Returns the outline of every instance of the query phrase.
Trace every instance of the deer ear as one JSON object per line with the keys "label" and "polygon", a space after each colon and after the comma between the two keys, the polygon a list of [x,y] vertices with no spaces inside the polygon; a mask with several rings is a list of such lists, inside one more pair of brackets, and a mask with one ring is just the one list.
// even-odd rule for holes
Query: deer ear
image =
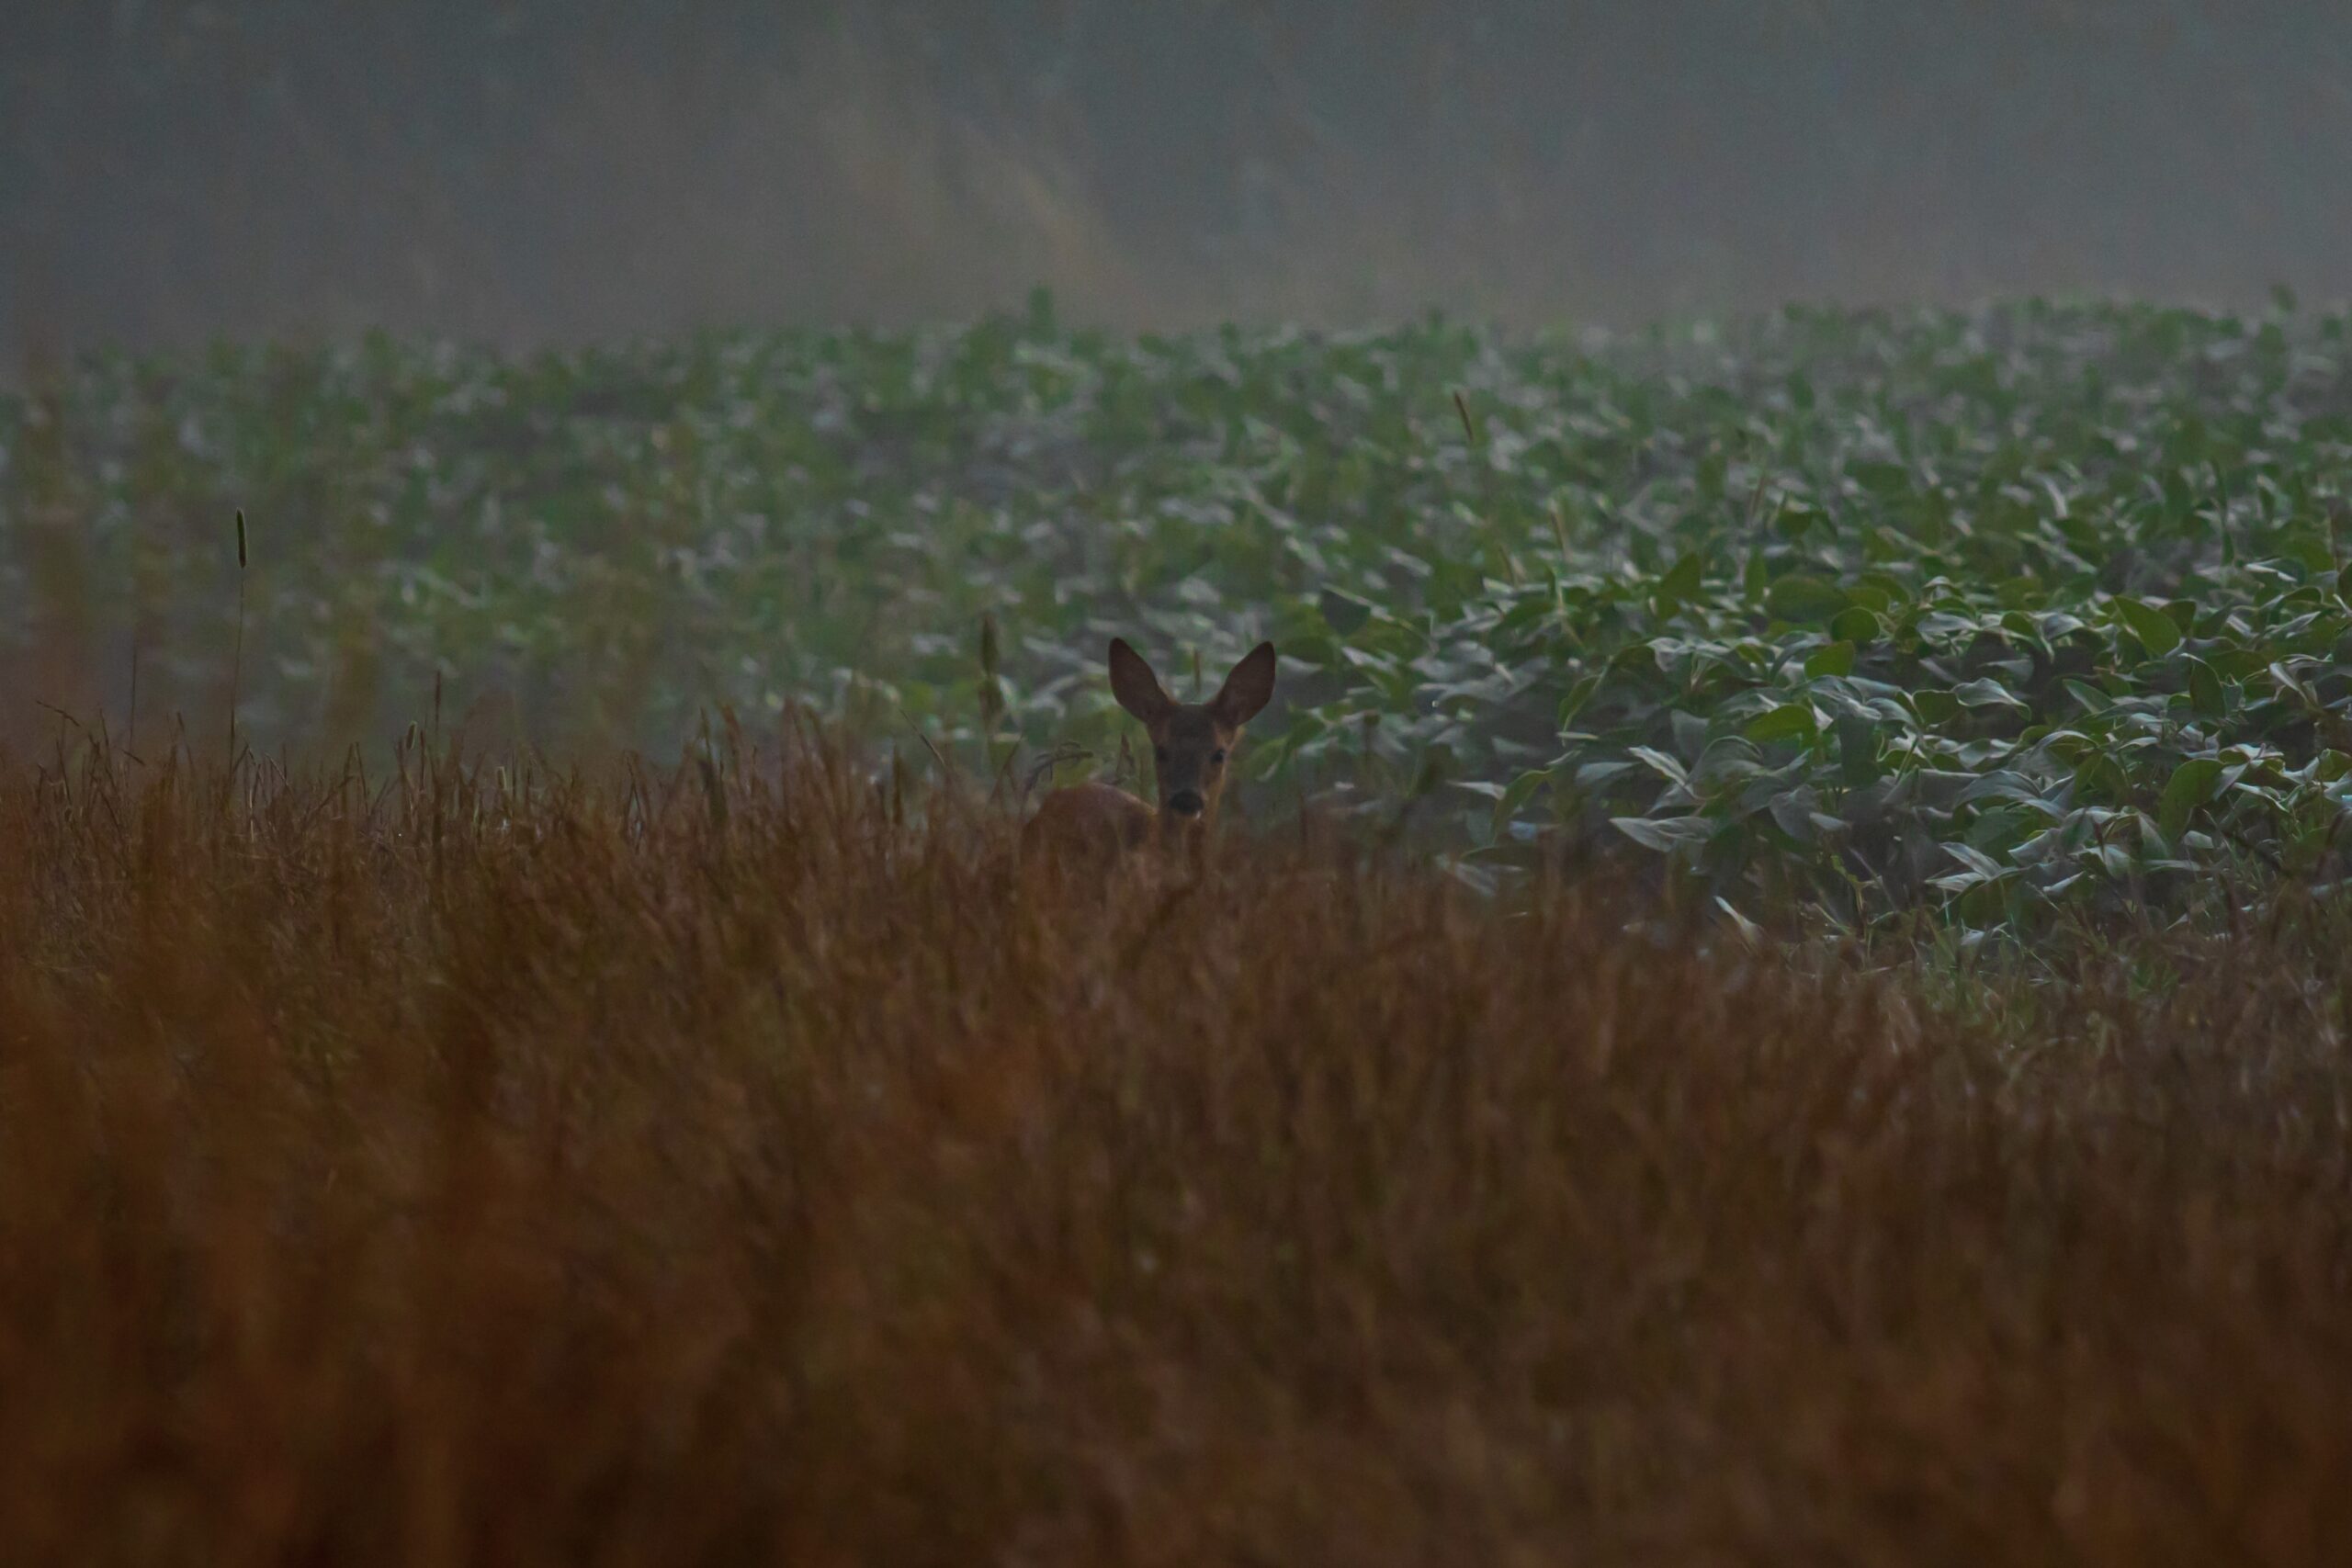
{"label": "deer ear", "polygon": [[1273,693],[1276,669],[1275,649],[1271,642],[1261,642],[1236,665],[1209,705],[1217,723],[1227,729],[1238,729],[1263,709]]}
{"label": "deer ear", "polygon": [[1115,638],[1110,643],[1108,661],[1113,694],[1121,707],[1149,728],[1157,728],[1175,705],[1161,687],[1149,665],[1123,639]]}

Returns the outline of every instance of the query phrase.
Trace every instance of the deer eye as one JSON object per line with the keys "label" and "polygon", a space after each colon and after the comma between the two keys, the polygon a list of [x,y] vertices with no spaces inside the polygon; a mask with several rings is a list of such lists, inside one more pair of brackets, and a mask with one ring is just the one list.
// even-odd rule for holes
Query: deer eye
{"label": "deer eye", "polygon": [[1210,759],[1212,765],[1222,765],[1226,760],[1227,754],[1226,750],[1220,748],[1213,751]]}

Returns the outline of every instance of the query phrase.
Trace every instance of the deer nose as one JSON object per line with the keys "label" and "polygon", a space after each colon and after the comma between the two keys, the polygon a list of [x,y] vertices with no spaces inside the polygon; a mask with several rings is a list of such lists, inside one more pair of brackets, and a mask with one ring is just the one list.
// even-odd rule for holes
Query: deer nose
{"label": "deer nose", "polygon": [[1180,817],[1198,817],[1205,807],[1203,796],[1196,791],[1187,789],[1175,792],[1169,796],[1168,808]]}

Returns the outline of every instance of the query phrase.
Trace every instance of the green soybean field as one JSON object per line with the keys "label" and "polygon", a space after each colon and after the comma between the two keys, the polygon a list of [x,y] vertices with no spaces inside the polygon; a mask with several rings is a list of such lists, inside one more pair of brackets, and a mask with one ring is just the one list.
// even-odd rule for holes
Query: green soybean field
{"label": "green soybean field", "polygon": [[[271,756],[382,746],[438,703],[482,745],[561,754],[612,739],[673,756],[726,714],[750,732],[809,710],[911,768],[959,764],[1020,787],[1128,767],[1101,665],[1107,638],[1125,635],[1183,685],[1267,636],[1281,648],[1282,686],[1243,755],[1242,806],[1262,822],[1306,802],[1428,840],[1482,887],[1574,850],[1656,857],[1742,921],[1796,905],[1855,931],[1928,910],[1971,932],[2026,930],[2069,910],[2192,906],[2216,875],[2287,875],[2332,889],[2352,784],[2346,493],[2352,481],[2352,371],[2345,319],[2281,298],[2261,313],[2029,302],[1961,311],[1815,310],[1623,333],[1492,332],[1437,318],[1376,333],[1235,329],[1181,336],[1118,335],[1061,323],[1050,304],[939,330],[734,333],[517,356],[381,336],[328,348],[229,344],[166,355],[93,355],[35,370],[0,405],[0,654],[63,712],[11,714],[12,736],[70,721],[217,746],[233,704],[242,743]],[[241,569],[232,517],[243,510],[253,548]]]}

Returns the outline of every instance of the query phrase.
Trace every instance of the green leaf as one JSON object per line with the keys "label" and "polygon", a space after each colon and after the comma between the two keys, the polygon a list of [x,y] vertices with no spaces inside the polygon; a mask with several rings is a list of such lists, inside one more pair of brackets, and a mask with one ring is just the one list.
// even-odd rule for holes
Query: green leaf
{"label": "green leaf", "polygon": [[1949,894],[1963,895],[2017,874],[2017,868],[2006,866],[1983,851],[1962,841],[1949,841],[1939,847],[1962,864],[1963,870],[1931,879],[1928,885]]}
{"label": "green leaf", "polygon": [[1811,740],[1819,731],[1817,716],[1809,704],[1793,703],[1777,706],[1749,721],[1742,732],[1750,739],[1761,742],[1790,739]]}
{"label": "green leaf", "polygon": [[1501,795],[1497,807],[1497,817],[1498,821],[1515,814],[1551,777],[1548,770],[1537,769],[1521,773]]}
{"label": "green leaf", "polygon": [[2224,689],[2219,676],[2207,661],[2190,655],[2186,660],[2188,671],[2188,693],[2192,711],[2203,717],[2218,719],[2226,716],[2227,708]]}
{"label": "green leaf", "polygon": [[1908,694],[1911,704],[1923,721],[1929,726],[1942,726],[1957,716],[1961,710],[1961,705],[1952,693],[1930,688]]}
{"label": "green leaf", "polygon": [[2005,868],[1989,854],[1964,842],[1951,841],[1941,846],[1946,852],[1982,878],[1999,876]]}
{"label": "green leaf", "polygon": [[2021,712],[2028,711],[2028,705],[1998,682],[1989,678],[1981,678],[1961,683],[1953,688],[1952,694],[1957,701],[1969,707],[2006,706]]}
{"label": "green leaf", "polygon": [[1555,722],[1560,729],[1566,730],[1600,688],[1602,678],[1599,671],[1583,676],[1572,686],[1556,709]]}
{"label": "green leaf", "polygon": [[1839,612],[1830,622],[1830,633],[1833,637],[1857,645],[1877,641],[1883,634],[1882,623],[1878,615],[1869,608],[1857,604]]}
{"label": "green leaf", "polygon": [[1860,787],[1874,782],[1880,775],[1878,726],[1869,718],[1859,714],[1842,714],[1834,721],[1839,757],[1839,777],[1849,787]]}
{"label": "green leaf", "polygon": [[1645,746],[1628,747],[1628,754],[1676,785],[1688,785],[1688,772],[1679,761],[1668,754]]}
{"label": "green leaf", "polygon": [[2102,752],[2094,752],[2086,756],[2075,766],[2074,778],[2076,790],[2088,798],[2110,804],[2128,803],[2131,794],[2129,783],[2120,767],[2113,758]]}
{"label": "green leaf", "polygon": [[1709,721],[1700,715],[1678,709],[1669,714],[1669,725],[1677,754],[1696,759],[1703,753],[1709,736]]}
{"label": "green leaf", "polygon": [[1787,576],[1773,581],[1766,594],[1766,612],[1775,619],[1796,625],[1812,624],[1829,620],[1849,606],[1849,597],[1841,589],[1824,580],[1808,576]]}
{"label": "green leaf", "polygon": [[1667,818],[1618,817],[1611,818],[1611,825],[1637,843],[1656,851],[1667,853],[1694,850],[1704,843],[1713,833],[1715,825],[1704,818],[1689,817]]}
{"label": "green leaf", "polygon": [[2291,696],[2305,709],[2315,709],[2321,706],[2315,693],[2282,661],[2274,661],[2268,667],[2268,672],[2283,692]]}
{"label": "green leaf", "polygon": [[1805,660],[1804,670],[1808,679],[1828,676],[1846,676],[1851,674],[1856,661],[1856,646],[1852,640],[1839,640],[1818,649]]}
{"label": "green leaf", "polygon": [[1482,780],[1454,780],[1455,786],[1489,798],[1494,802],[1491,823],[1491,832],[1499,837],[1518,811],[1551,776],[1548,770],[1539,769],[1521,773],[1507,785]]}
{"label": "green leaf", "polygon": [[2152,656],[2160,658],[2173,650],[2181,641],[2181,632],[2172,618],[2162,611],[2135,599],[2120,597],[2115,600],[2115,609],[2132,635]]}
{"label": "green leaf", "polygon": [[2178,764],[2161,795],[2157,813],[2158,823],[2167,839],[2177,839],[2195,809],[2211,798],[2223,771],[2223,764],[2216,759],[2192,758]]}
{"label": "green leaf", "polygon": [[1653,601],[1654,613],[1661,619],[1670,617],[1683,605],[1697,597],[1702,581],[1702,561],[1699,554],[1691,552],[1682,556],[1659,581]]}
{"label": "green leaf", "polygon": [[2069,693],[2086,712],[2095,715],[2106,712],[2114,705],[2114,699],[2100,690],[2078,680],[2066,678],[2062,682]]}
{"label": "green leaf", "polygon": [[1362,600],[1336,590],[1326,588],[1317,598],[1317,608],[1327,624],[1342,637],[1348,637],[1363,626],[1374,614],[1373,606]]}

